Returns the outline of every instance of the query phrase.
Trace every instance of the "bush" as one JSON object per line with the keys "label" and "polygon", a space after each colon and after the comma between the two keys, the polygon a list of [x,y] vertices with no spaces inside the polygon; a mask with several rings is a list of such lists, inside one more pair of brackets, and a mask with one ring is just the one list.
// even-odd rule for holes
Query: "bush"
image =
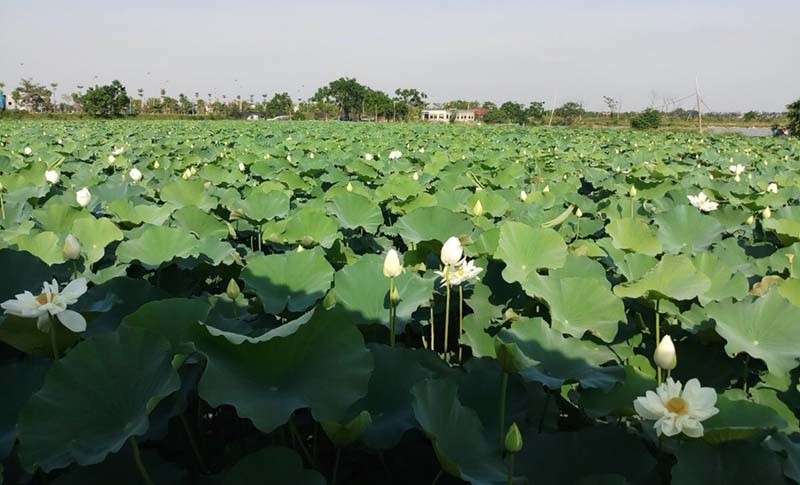
{"label": "bush", "polygon": [[661,121],[661,113],[654,109],[648,108],[632,118],[630,122],[632,128],[637,129],[655,129],[659,128]]}
{"label": "bush", "polygon": [[788,126],[790,130],[790,133],[794,136],[800,137],[800,98],[794,102],[788,105],[787,106],[788,113],[787,114],[789,121]]}

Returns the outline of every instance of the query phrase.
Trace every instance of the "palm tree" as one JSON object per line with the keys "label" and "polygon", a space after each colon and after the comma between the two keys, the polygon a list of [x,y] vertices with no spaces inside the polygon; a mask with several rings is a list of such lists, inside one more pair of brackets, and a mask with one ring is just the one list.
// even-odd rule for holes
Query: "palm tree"
{"label": "palm tree", "polygon": [[56,97],[56,88],[58,87],[58,83],[53,82],[53,83],[49,84],[52,89],[53,103],[52,107],[54,112],[57,104]]}

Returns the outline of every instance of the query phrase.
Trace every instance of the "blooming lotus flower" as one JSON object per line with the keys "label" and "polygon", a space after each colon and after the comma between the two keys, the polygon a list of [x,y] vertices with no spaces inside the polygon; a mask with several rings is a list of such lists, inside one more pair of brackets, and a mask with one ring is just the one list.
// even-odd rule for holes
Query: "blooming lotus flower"
{"label": "blooming lotus flower", "polygon": [[114,164],[116,160],[116,157],[113,155],[109,155],[107,159],[108,163],[110,164]]}
{"label": "blooming lotus flower", "polygon": [[671,370],[675,368],[677,364],[676,351],[672,340],[669,335],[665,335],[656,348],[654,355],[654,360],[658,367],[664,370]]}
{"label": "blooming lotus flower", "polygon": [[398,150],[394,150],[392,151],[391,151],[388,158],[390,159],[388,160],[396,160],[401,158],[403,153]]}
{"label": "blooming lotus flower", "polygon": [[742,164],[739,164],[735,165],[731,165],[729,168],[730,172],[735,175],[735,179],[736,181],[740,181],[740,175],[745,172],[745,168]]}
{"label": "blooming lotus flower", "polygon": [[76,193],[76,200],[79,205],[84,208],[88,206],[91,200],[91,192],[85,187]]}
{"label": "blooming lotus flower", "polygon": [[72,234],[68,234],[65,240],[64,245],[62,249],[62,253],[65,259],[70,260],[75,260],[79,259],[80,255],[81,247],[79,241]]}
{"label": "blooming lotus flower", "polygon": [[773,183],[769,183],[767,187],[767,192],[773,193],[777,193],[778,191],[778,186],[776,183],[772,182]]}
{"label": "blooming lotus flower", "polygon": [[444,244],[440,253],[440,258],[443,264],[452,266],[457,264],[461,261],[463,254],[463,248],[458,237],[450,237]]}
{"label": "blooming lotus flower", "polygon": [[30,147],[26,146],[23,150],[24,155],[29,156],[32,154],[32,150]]}
{"label": "blooming lotus flower", "polygon": [[418,181],[419,180],[419,176],[418,172],[414,172],[412,176],[412,178],[414,181]]}
{"label": "blooming lotus flower", "polygon": [[192,176],[192,172],[188,167],[182,174],[182,179],[187,180]]}
{"label": "blooming lotus flower", "polygon": [[86,328],[86,321],[80,313],[67,309],[67,306],[76,303],[80,297],[87,291],[87,283],[85,278],[79,278],[69,283],[63,290],[59,291],[59,285],[55,279],[50,283],[44,282],[42,292],[36,297],[28,291],[17,295],[12,299],[3,302],[0,306],[6,313],[26,318],[37,318],[37,328],[46,333],[50,328],[50,317],[55,316],[65,327],[74,332],[83,332]]}
{"label": "blooming lotus flower", "polygon": [[368,161],[372,161],[374,157],[373,156],[371,153],[365,153],[364,155],[364,159]]}
{"label": "blooming lotus flower", "polygon": [[116,147],[112,150],[112,154],[115,156],[118,156],[122,154],[124,151],[124,147]]}
{"label": "blooming lotus flower", "polygon": [[129,171],[129,175],[134,182],[138,182],[142,180],[143,175],[141,171],[137,168],[133,168]]}
{"label": "blooming lotus flower", "polygon": [[648,391],[644,396],[636,398],[633,403],[636,411],[643,418],[649,420],[655,420],[654,427],[658,436],[674,436],[682,433],[689,437],[701,437],[704,433],[702,422],[720,412],[715,406],[717,399],[716,391],[709,387],[702,387],[697,379],[688,380],[684,388],[680,382],[676,382],[671,378],[667,378],[666,382],[661,385],[655,391]]}
{"label": "blooming lotus flower", "polygon": [[697,208],[704,212],[709,212],[718,209],[718,203],[710,200],[702,191],[696,196],[688,195],[687,197],[692,205]]}
{"label": "blooming lotus flower", "polygon": [[53,185],[58,183],[60,179],[60,175],[58,171],[56,170],[48,170],[46,171],[45,172],[45,179],[48,183],[53,184]]}
{"label": "blooming lotus flower", "polygon": [[519,195],[521,201],[524,202],[527,200],[528,196],[528,195],[523,189],[520,193],[520,197]]}
{"label": "blooming lotus flower", "polygon": [[420,147],[418,151],[420,152],[418,153],[425,153],[425,149],[424,147]]}
{"label": "blooming lotus flower", "polygon": [[441,284],[444,286],[456,286],[475,278],[483,271],[483,268],[477,267],[474,262],[474,260],[469,261],[465,259],[456,267],[448,267],[441,271],[436,271],[434,272],[442,278]]}
{"label": "blooming lotus flower", "polygon": [[390,249],[387,254],[384,261],[383,269],[383,273],[385,277],[392,278],[397,277],[401,275],[403,271],[403,267],[400,261],[398,253],[395,249]]}

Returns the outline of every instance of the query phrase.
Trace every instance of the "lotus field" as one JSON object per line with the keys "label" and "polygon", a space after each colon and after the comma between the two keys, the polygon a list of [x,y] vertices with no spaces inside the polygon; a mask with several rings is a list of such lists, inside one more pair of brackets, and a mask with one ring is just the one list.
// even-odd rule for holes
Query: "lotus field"
{"label": "lotus field", "polygon": [[0,474],[7,484],[448,484],[777,484],[800,483],[800,141],[687,134],[386,124],[197,122],[0,122]]}

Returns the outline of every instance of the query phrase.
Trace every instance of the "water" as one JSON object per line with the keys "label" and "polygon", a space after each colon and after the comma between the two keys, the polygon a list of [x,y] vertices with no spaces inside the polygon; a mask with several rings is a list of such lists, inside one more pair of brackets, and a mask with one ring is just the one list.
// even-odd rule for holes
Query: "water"
{"label": "water", "polygon": [[748,136],[758,137],[765,136],[772,136],[772,132],[770,128],[766,127],[728,127],[710,126],[706,129],[712,133],[736,133]]}

